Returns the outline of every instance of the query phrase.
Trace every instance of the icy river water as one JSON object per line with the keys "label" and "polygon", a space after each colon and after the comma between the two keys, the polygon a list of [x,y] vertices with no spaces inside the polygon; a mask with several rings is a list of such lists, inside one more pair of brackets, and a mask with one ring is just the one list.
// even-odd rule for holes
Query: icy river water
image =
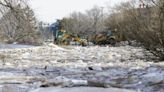
{"label": "icy river water", "polygon": [[0,49],[5,49],[18,48],[26,48],[35,47],[31,45],[27,45],[15,44],[1,44],[0,42]]}
{"label": "icy river water", "polygon": [[140,47],[135,47],[126,45],[126,46],[111,47],[105,46],[107,47],[93,46],[86,47],[74,46],[58,46],[51,44],[43,46],[9,45],[0,45],[0,88],[0,92],[164,92],[164,66],[163,62],[159,63],[154,63],[154,56],[150,53],[144,49]]}

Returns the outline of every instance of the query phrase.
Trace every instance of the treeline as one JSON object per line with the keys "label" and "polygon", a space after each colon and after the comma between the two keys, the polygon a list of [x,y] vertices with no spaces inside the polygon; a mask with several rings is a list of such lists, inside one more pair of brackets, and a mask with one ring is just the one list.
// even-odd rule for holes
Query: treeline
{"label": "treeline", "polygon": [[118,31],[122,33],[126,36],[127,40],[135,40],[138,42],[148,50],[158,57],[160,58],[158,59],[164,60],[164,1],[162,0],[148,0],[147,3],[147,5],[143,8],[136,8],[135,3],[135,2],[128,3],[124,3],[119,6],[116,8],[117,12],[110,15],[109,19],[110,21],[108,25],[114,28],[116,27],[118,30]]}
{"label": "treeline", "polygon": [[61,20],[62,24],[62,27],[69,32],[73,34],[79,35],[82,36],[89,36],[95,33],[105,30],[104,22],[104,18],[105,16],[103,10],[103,8],[102,7],[94,6],[92,9],[88,10],[84,13],[78,12],[73,12],[72,15],[71,13],[69,17],[66,17]]}
{"label": "treeline", "polygon": [[[120,18],[123,18],[120,15],[119,10],[116,10],[115,7],[114,8],[110,8],[104,7],[95,6],[91,9],[85,11],[87,12],[81,13],[83,12],[74,12],[69,15],[71,16],[65,17],[62,19],[60,21],[62,28],[66,30],[68,33],[76,35],[84,38],[88,40],[89,41],[91,41],[96,38],[94,36],[99,34],[100,33],[108,33],[110,32],[116,36],[118,42],[119,41],[124,41],[128,39],[126,37],[122,30],[120,30],[119,25],[118,27],[117,21],[120,21]],[[124,7],[121,5],[120,5],[116,7],[116,8],[120,7]],[[118,11],[118,12],[114,12],[114,11]],[[111,10],[113,11],[108,11]]]}

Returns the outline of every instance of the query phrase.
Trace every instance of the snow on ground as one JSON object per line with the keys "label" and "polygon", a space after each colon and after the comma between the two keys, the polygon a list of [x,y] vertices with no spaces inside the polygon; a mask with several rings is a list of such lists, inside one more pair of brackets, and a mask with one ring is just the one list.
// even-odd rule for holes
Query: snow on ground
{"label": "snow on ground", "polygon": [[[88,47],[72,46],[58,46],[51,44],[47,44],[49,45],[35,47],[25,48],[0,49],[0,74],[4,76],[0,77],[1,82],[0,90],[6,90],[9,88],[15,90],[14,92],[27,92],[30,90],[32,92],[43,92],[44,89],[46,92],[52,92],[52,89],[48,91],[45,87],[76,87],[84,86],[85,87],[92,87],[119,88],[119,90],[128,89],[140,92],[164,92],[163,86],[164,86],[164,70],[163,66],[152,62],[154,61],[150,58],[154,58],[152,54],[140,47],[124,46],[115,47],[111,47],[105,46],[107,47],[93,46]],[[43,87],[43,90],[39,88],[39,91],[34,90],[41,87]],[[81,92],[79,91],[70,91],[73,92]],[[124,91],[115,91],[118,92],[126,92]],[[86,92],[94,92],[89,90]],[[54,90],[53,92],[60,92]],[[109,88],[109,92],[111,91]],[[61,91],[62,92],[66,91]]]}

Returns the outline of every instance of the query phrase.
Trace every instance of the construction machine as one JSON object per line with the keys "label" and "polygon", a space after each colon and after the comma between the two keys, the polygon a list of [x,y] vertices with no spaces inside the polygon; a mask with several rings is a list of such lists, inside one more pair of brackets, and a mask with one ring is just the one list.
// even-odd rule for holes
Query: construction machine
{"label": "construction machine", "polygon": [[99,45],[105,45],[110,44],[111,45],[115,45],[117,41],[116,38],[117,37],[113,35],[111,31],[103,31],[105,32],[101,32],[92,36],[91,40],[94,44]]}
{"label": "construction machine", "polygon": [[50,26],[52,28],[49,28],[53,31],[54,41],[55,44],[66,45],[72,45],[71,42],[72,43],[76,43],[74,44],[73,45],[81,45],[83,46],[87,45],[87,41],[83,39],[78,36],[76,36],[72,34],[65,30],[63,26],[62,27],[62,23],[61,20],[57,20],[57,22],[56,22]]}
{"label": "construction machine", "polygon": [[87,41],[83,39],[82,39],[79,37],[67,32],[66,30],[62,29],[58,30],[57,30],[54,37],[54,42],[55,44],[66,45],[79,45],[86,46],[87,45]]}
{"label": "construction machine", "polygon": [[72,34],[65,33],[64,35],[63,33],[63,36],[61,40],[60,39],[61,44],[66,45],[79,45],[86,46],[87,45],[87,41],[83,39],[80,38],[80,37],[72,35]]}

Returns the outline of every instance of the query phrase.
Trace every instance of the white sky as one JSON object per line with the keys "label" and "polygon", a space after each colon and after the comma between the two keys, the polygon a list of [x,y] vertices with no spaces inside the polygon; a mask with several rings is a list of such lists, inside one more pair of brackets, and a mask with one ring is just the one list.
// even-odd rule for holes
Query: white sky
{"label": "white sky", "polygon": [[111,6],[125,0],[31,0],[30,4],[36,14],[37,18],[42,21],[50,23],[54,22],[56,19],[60,19],[64,17],[69,15],[71,13],[75,11],[78,12],[86,12],[84,11],[90,9],[95,5],[97,5],[101,7],[105,7],[110,4]]}

